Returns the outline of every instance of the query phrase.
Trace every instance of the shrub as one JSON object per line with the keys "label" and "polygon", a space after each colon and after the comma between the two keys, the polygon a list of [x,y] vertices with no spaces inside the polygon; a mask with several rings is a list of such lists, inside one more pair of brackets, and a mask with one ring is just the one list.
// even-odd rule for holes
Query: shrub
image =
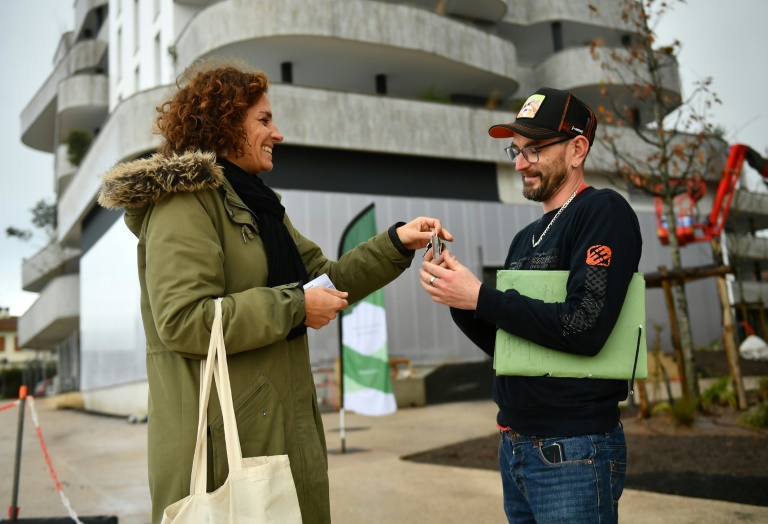
{"label": "shrub", "polygon": [[745,427],[756,429],[764,429],[768,428],[768,402],[762,402],[762,403],[752,408],[738,419],[739,424]]}
{"label": "shrub", "polygon": [[701,394],[701,404],[703,408],[710,408],[714,406],[727,406],[736,407],[736,401],[735,394],[728,376],[723,376],[718,379]]}
{"label": "shrub", "polygon": [[755,392],[755,395],[759,403],[760,402],[764,402],[768,401],[768,377],[761,377],[758,383],[758,387]]}
{"label": "shrub", "polygon": [[668,414],[673,420],[677,426],[691,427],[695,420],[698,407],[698,402],[683,399],[679,399],[671,405],[669,402],[659,402],[653,409],[653,414],[664,413]]}
{"label": "shrub", "polygon": [[79,166],[87,152],[93,138],[91,134],[84,130],[75,128],[70,130],[65,140],[67,147],[67,154],[69,162],[74,166]]}
{"label": "shrub", "polygon": [[448,103],[451,101],[450,97],[444,94],[438,93],[435,89],[431,88],[426,90],[421,93],[421,99],[426,101]]}

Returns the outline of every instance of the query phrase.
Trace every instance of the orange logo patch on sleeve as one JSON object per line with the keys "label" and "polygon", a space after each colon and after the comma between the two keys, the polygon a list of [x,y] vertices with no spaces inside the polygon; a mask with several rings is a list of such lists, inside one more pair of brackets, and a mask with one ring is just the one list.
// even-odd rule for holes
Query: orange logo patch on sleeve
{"label": "orange logo patch on sleeve", "polygon": [[611,249],[607,246],[603,245],[594,245],[587,250],[586,264],[594,266],[609,266],[610,264],[612,253]]}

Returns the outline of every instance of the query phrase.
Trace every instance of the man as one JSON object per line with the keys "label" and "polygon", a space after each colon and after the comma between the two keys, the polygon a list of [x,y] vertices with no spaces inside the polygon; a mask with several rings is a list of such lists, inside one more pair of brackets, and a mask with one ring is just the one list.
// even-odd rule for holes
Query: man
{"label": "man", "polygon": [[[514,236],[504,267],[508,270],[568,270],[567,295],[564,303],[547,303],[520,295],[516,290],[499,291],[482,283],[447,250],[437,266],[428,252],[420,272],[421,284],[435,302],[450,306],[454,321],[469,339],[492,357],[497,328],[555,350],[592,357],[599,352],[615,325],[633,273],[638,269],[642,244],[638,221],[630,205],[617,193],[608,189],[599,190],[585,185],[583,167],[595,137],[596,122],[593,110],[569,92],[544,87],[529,98],[514,123],[495,125],[488,130],[491,137],[513,139],[505,150],[524,180],[523,196],[542,204],[544,215]],[[626,446],[617,404],[628,396],[627,381],[617,380],[508,376],[494,377],[494,399],[499,407],[497,422],[502,438],[499,454],[505,509],[509,522],[617,522],[618,501],[623,489],[626,460]]]}

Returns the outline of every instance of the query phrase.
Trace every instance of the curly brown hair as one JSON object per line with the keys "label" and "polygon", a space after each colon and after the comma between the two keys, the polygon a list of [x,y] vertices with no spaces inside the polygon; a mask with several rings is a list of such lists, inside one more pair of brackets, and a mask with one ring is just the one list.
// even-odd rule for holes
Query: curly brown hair
{"label": "curly brown hair", "polygon": [[[210,151],[236,157],[242,155],[245,138],[243,123],[247,109],[257,102],[268,91],[268,77],[262,72],[231,65],[211,69],[189,68],[177,81],[178,90],[174,97],[155,109],[160,113],[155,122],[157,131],[165,140],[161,150],[164,155],[169,156],[195,150]],[[189,81],[183,85],[183,80]]]}

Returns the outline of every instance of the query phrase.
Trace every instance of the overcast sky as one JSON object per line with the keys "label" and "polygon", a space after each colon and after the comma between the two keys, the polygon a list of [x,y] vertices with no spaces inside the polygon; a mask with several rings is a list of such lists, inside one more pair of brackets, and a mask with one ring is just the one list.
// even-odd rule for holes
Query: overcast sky
{"label": "overcast sky", "polygon": [[52,202],[55,197],[53,186],[53,155],[36,151],[22,144],[20,137],[20,113],[51,73],[54,53],[62,33],[73,28],[74,13],[73,0],[0,0],[0,65],[3,70],[3,80],[0,84],[0,140],[6,167],[0,173],[2,181],[0,196],[0,307],[10,307],[11,315],[21,315],[36,300],[37,294],[21,291],[21,270],[22,258],[29,258],[45,245],[46,239],[39,234],[27,243],[5,236],[7,226],[32,229],[30,209],[42,198]]}
{"label": "overcast sky", "polygon": [[[0,307],[10,307],[12,315],[22,315],[38,296],[21,290],[21,260],[36,253],[45,243],[45,238],[38,233],[32,241],[26,243],[4,236],[7,226],[33,229],[30,210],[39,199],[53,200],[53,155],[32,150],[20,142],[20,114],[51,72],[53,56],[61,34],[73,28],[73,0],[0,0],[0,60],[4,73],[0,88],[0,139],[6,164],[1,174],[3,187],[0,205]],[[679,6],[667,15],[658,28],[659,44],[668,43],[677,38],[684,43],[679,62],[684,95],[690,92],[690,85],[696,80],[710,76],[714,78],[714,89],[724,103],[715,109],[713,122],[725,128],[727,141],[746,143],[764,155],[768,152],[768,137],[765,121],[768,116],[768,97],[765,92],[768,81],[768,70],[765,66],[768,49],[768,31],[765,26],[768,15],[768,0],[689,0],[688,4]],[[761,184],[760,177],[751,172],[747,183],[753,188]]]}

